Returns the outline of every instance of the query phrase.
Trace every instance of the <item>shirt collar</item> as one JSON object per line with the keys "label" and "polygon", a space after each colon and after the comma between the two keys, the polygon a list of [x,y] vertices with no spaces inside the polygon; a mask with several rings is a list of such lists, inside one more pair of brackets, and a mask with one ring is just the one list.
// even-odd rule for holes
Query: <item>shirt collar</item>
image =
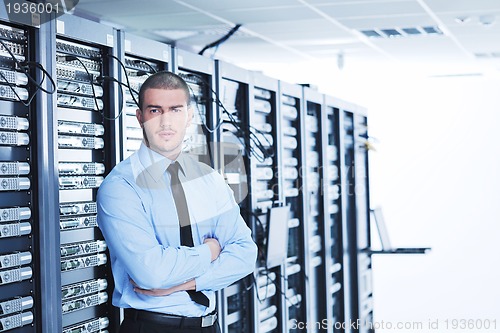
{"label": "shirt collar", "polygon": [[[143,141],[138,151],[138,156],[140,161],[144,168],[155,181],[158,182],[161,180],[169,165],[174,162],[166,157],[148,148]],[[180,169],[185,177],[186,174],[186,162],[184,157],[182,153],[178,156],[177,160],[179,163]]]}
{"label": "shirt collar", "polygon": [[187,162],[185,156],[186,156],[185,154],[181,152],[181,154],[177,157],[176,161],[179,163],[180,169],[184,176],[186,176],[186,171],[188,170],[187,166]]}

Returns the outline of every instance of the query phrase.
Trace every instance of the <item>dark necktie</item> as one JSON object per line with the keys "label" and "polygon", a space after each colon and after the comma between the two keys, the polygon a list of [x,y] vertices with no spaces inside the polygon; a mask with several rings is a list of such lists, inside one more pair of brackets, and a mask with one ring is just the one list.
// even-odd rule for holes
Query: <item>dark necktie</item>
{"label": "dark necktie", "polygon": [[[179,166],[178,162],[173,162],[167,169],[171,176],[171,187],[179,219],[181,245],[192,247],[194,246],[193,242],[192,233],[188,209],[185,194],[179,179],[178,173],[179,171]],[[197,303],[209,307],[209,299],[201,291],[189,290],[187,292],[192,300]]]}

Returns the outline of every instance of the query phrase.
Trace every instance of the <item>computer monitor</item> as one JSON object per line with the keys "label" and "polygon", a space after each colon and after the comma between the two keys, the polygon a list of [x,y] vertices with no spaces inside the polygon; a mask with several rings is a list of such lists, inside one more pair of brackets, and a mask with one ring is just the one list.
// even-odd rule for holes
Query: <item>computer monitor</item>
{"label": "computer monitor", "polygon": [[273,207],[269,209],[268,214],[266,240],[266,268],[272,268],[280,265],[287,259],[288,243],[288,225],[290,206],[282,206],[278,207]]}

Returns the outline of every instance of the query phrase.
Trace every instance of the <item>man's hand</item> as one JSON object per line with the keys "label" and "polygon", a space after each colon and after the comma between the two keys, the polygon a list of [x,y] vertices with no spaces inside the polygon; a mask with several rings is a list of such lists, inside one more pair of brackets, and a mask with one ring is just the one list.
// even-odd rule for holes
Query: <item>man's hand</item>
{"label": "man's hand", "polygon": [[171,288],[165,289],[148,289],[150,290],[140,288],[132,279],[130,281],[134,287],[134,291],[137,293],[149,296],[153,296],[157,297],[162,296],[167,296],[171,294],[179,291],[196,290],[196,283],[194,279],[180,285]]}
{"label": "man's hand", "polygon": [[221,247],[220,244],[217,239],[213,238],[206,238],[204,241],[204,243],[208,245],[210,247],[211,255],[211,259],[212,263],[215,259],[217,259],[221,251]]}

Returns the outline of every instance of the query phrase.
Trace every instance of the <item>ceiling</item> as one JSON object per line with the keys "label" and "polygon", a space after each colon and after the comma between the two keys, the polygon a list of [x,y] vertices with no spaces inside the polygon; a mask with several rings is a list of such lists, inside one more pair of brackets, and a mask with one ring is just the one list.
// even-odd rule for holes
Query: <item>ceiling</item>
{"label": "ceiling", "polygon": [[327,61],[333,62],[340,70],[348,63],[362,63],[378,66],[401,64],[408,66],[419,65],[431,68],[430,75],[480,75],[489,71],[500,73],[500,0],[143,0],[80,0],[75,10],[75,14],[108,24],[134,34],[169,43],[198,52],[205,46],[224,36],[235,24],[242,24],[241,28],[223,44],[207,50],[204,55],[229,61],[243,67],[252,69],[259,64],[285,64]]}

